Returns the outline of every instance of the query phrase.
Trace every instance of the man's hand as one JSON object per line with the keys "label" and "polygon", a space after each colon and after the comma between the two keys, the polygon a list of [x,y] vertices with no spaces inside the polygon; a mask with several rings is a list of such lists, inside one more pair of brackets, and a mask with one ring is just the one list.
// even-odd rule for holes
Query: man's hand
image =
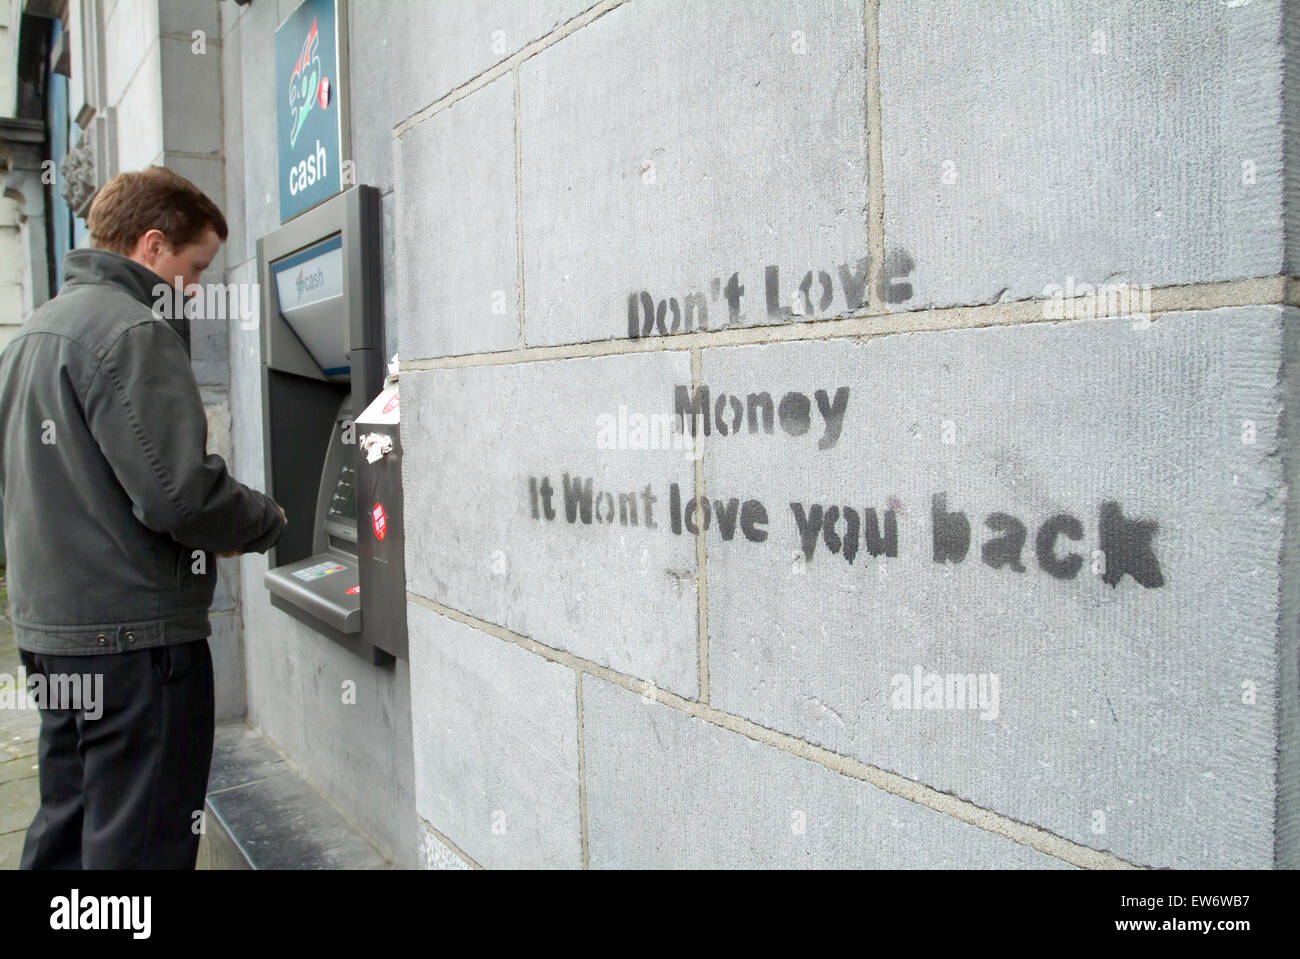
{"label": "man's hand", "polygon": [[[218,554],[218,558],[226,558],[237,557],[243,555],[242,551],[237,550]],[[276,504],[280,512],[283,521],[287,527],[287,517],[282,506]]]}

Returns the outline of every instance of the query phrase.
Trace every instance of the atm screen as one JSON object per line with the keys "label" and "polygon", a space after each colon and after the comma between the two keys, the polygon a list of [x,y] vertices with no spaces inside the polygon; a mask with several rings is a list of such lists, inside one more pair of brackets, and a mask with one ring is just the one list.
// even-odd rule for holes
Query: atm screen
{"label": "atm screen", "polygon": [[341,236],[336,235],[271,264],[279,312],[325,376],[337,378],[346,376],[350,371],[348,352],[348,324],[337,319],[343,307],[343,253]]}

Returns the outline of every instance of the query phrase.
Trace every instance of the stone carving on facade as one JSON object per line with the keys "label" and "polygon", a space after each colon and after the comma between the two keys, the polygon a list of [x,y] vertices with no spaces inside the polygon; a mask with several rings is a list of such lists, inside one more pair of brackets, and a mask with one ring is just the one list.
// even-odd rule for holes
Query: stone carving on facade
{"label": "stone carving on facade", "polygon": [[84,218],[88,212],[91,200],[96,190],[95,147],[93,127],[85,130],[76,146],[69,150],[62,165],[60,173],[60,193],[74,213]]}

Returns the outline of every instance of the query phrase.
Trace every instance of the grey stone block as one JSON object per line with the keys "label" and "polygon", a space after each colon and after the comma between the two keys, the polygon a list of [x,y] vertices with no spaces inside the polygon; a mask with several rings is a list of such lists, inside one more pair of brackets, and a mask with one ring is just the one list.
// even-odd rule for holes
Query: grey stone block
{"label": "grey stone block", "polygon": [[209,43],[220,43],[220,29],[219,22],[220,8],[237,6],[227,0],[158,0],[157,4],[160,29],[162,33],[186,36],[191,36],[195,30],[202,30]]}
{"label": "grey stone block", "polygon": [[[222,281],[222,272],[218,269],[204,274],[200,281],[203,291],[203,306],[196,309],[190,325],[191,361],[196,380],[201,387],[213,387],[224,390],[230,382],[229,355],[229,311],[239,304],[227,295],[228,287]],[[216,424],[225,431],[229,430],[229,416],[225,396],[221,396],[223,422]],[[223,436],[221,443],[228,442]]]}
{"label": "grey stone block", "polygon": [[392,744],[393,756],[391,771],[392,821],[390,829],[393,862],[398,868],[413,869],[419,866],[419,831],[416,816],[412,815],[415,808],[415,785],[413,731],[410,668],[408,661],[399,659],[393,666],[391,684],[384,688],[384,700],[391,726],[390,740]]}
{"label": "grey stone block", "polygon": [[[240,34],[233,30],[224,41],[220,51],[222,62],[223,151],[225,196],[220,199],[230,234],[223,248],[226,263],[239,264],[255,253],[247,248],[247,232],[245,224],[245,179],[243,128],[243,82]],[[222,1],[218,6],[224,9],[233,5]]]}
{"label": "grey stone block", "polygon": [[[413,831],[397,822],[412,809],[411,774],[401,772],[400,765],[410,765],[410,753],[398,755],[396,724],[410,720],[391,705],[391,692],[384,687],[394,680],[375,676],[376,668],[275,609],[255,623],[246,641],[249,722],[257,725],[293,760],[315,787],[335,801],[389,857],[405,846],[408,860],[412,855]],[[356,682],[357,705],[344,706],[342,698],[344,680]],[[252,602],[254,609],[263,605],[260,597]],[[265,593],[259,575],[255,585]]]}
{"label": "grey stone block", "polygon": [[[157,56],[155,45],[159,35],[159,0],[121,0],[104,18],[103,35],[107,105],[119,105],[132,78],[142,63]],[[133,169],[124,165],[121,169]]]}
{"label": "grey stone block", "polygon": [[217,559],[217,567],[218,579],[212,607],[214,611],[235,611],[238,599],[238,586],[239,578],[237,558]]}
{"label": "grey stone block", "polygon": [[[412,0],[360,0],[353,5],[350,21],[350,51],[352,74],[357,80],[352,88],[354,149],[359,180],[387,190],[392,186],[393,128],[402,120],[523,46],[520,20],[533,21],[537,37],[549,30],[547,7],[573,6],[578,13],[582,3],[513,5],[476,3],[471,5],[430,4]],[[500,54],[492,54],[492,32],[501,29]],[[506,51],[505,30],[516,35],[517,42]],[[393,23],[404,23],[403,30],[393,30]],[[438,56],[430,58],[431,46]]]}
{"label": "grey stone block", "polygon": [[710,724],[587,674],[583,676],[584,736],[590,864],[592,868],[663,869],[915,868],[920,869],[1067,868],[1061,861],[812,762]]}
{"label": "grey stone block", "polygon": [[386,191],[392,184],[392,128],[408,117],[588,8],[595,0],[531,0],[526,4],[500,0],[477,0],[473,3],[431,3],[426,0],[352,0],[349,16],[354,148],[360,182],[369,183]]}
{"label": "grey stone block", "polygon": [[[302,734],[303,753],[291,756],[310,781],[347,811],[354,822],[368,833],[388,858],[397,859],[397,850],[404,849],[408,860],[414,860],[415,834],[410,814],[415,802],[409,731],[411,724],[408,677],[405,667],[378,667],[294,621],[294,634],[281,653],[295,656],[300,664],[299,710],[306,721]],[[289,619],[284,613],[274,609],[274,619]],[[283,636],[273,620],[267,624]]]}
{"label": "grey stone block", "polygon": [[116,141],[118,146],[117,172],[139,170],[161,159],[163,145],[163,124],[160,62],[156,42],[144,57],[116,105],[114,113],[117,128]]}
{"label": "grey stone block", "polygon": [[[672,332],[674,306],[686,326],[687,301],[693,305],[692,328],[764,324],[808,317],[853,313],[865,296],[854,278],[867,272],[860,261],[867,256],[867,168],[862,4],[821,0],[749,5],[741,17],[728,5],[652,0],[622,5],[521,65],[520,72],[526,339],[530,346],[625,337],[629,330],[629,295],[665,304],[665,331]],[[794,298],[809,270],[811,303]],[[767,267],[778,271],[769,316]],[[726,290],[733,273],[744,293],[729,300]]]}
{"label": "grey stone block", "polygon": [[248,7],[246,6],[220,0],[216,5],[219,11],[220,25],[223,41],[229,39],[243,14]]}
{"label": "grey stone block", "polygon": [[[1277,794],[1279,732],[1279,696],[1293,702],[1295,688],[1279,687],[1278,669],[1296,656],[1294,627],[1279,618],[1279,561],[1287,500],[1280,456],[1284,363],[1294,363],[1282,333],[1300,320],[1295,309],[1250,307],[1165,315],[1151,326],[1118,319],[886,336],[863,343],[840,341],[706,350],[703,381],[717,394],[848,389],[841,433],[823,450],[817,403],[807,434],[749,432],[709,438],[704,463],[710,496],[759,496],[773,517],[766,543],[709,541],[710,701],[716,706],[1140,864],[1178,867],[1267,867],[1286,854],[1274,841],[1275,824],[1297,797]],[[945,709],[968,684],[926,699],[931,675],[984,676],[985,707]],[[831,523],[814,519],[813,504],[838,510]]]}
{"label": "grey stone block", "polygon": [[[579,868],[581,864],[578,782],[576,680],[573,671],[435,613],[418,604],[408,603],[411,650],[412,699],[420,704],[413,717],[417,814],[487,868]],[[427,839],[422,842],[427,862]]]}
{"label": "grey stone block", "polygon": [[[227,282],[236,285],[236,294],[252,308],[252,316],[247,318],[238,315],[239,309],[228,310],[227,328],[230,376],[229,400],[231,413],[233,455],[232,470],[237,479],[260,490],[264,489],[265,481],[261,402],[262,392],[259,337],[260,305],[251,288],[256,279],[256,261],[249,261],[227,272]],[[247,294],[240,293],[240,288],[247,290]]]}
{"label": "grey stone block", "polygon": [[274,3],[254,3],[240,20],[237,28],[242,78],[242,131],[245,205],[246,256],[255,256],[256,240],[280,225],[276,112],[278,108],[279,93],[274,77],[274,33],[278,23],[276,7]]}
{"label": "grey stone block", "polygon": [[[233,837],[221,827],[205,831],[200,837],[195,866],[195,870],[247,870],[253,868]],[[205,801],[205,812],[207,817],[214,817],[211,808]],[[210,818],[207,822],[216,824],[215,818]]]}
{"label": "grey stone block", "polygon": [[[243,617],[247,722],[261,729],[278,748],[295,760],[305,754],[305,728],[307,720],[303,710],[301,671],[314,665],[299,653],[305,640],[311,638],[299,633],[306,629],[280,611],[271,607],[264,581],[267,564],[266,554],[245,554],[241,559],[241,610]],[[318,642],[328,641],[316,636]]]}
{"label": "grey stone block", "polygon": [[509,349],[519,345],[513,101],[513,83],[507,75],[427,120],[394,143],[396,263],[396,317],[408,359]]}
{"label": "grey stone block", "polygon": [[[407,589],[532,638],[693,698],[698,690],[694,537],[669,532],[669,482],[693,485],[693,461],[681,449],[600,449],[600,416],[659,412],[677,384],[690,384],[689,358],[679,352],[402,373]],[[649,515],[640,492],[653,486]],[[537,482],[535,519],[530,478]],[[573,520],[566,507],[566,474]]]}
{"label": "grey stone block", "polygon": [[282,774],[290,769],[283,756],[276,750],[255,730],[242,723],[218,723],[215,732],[213,757],[209,777],[208,792],[212,793]]}
{"label": "grey stone block", "polygon": [[909,309],[1040,297],[1048,284],[1065,284],[1067,276],[1094,284],[1117,280],[1160,286],[1279,274],[1283,267],[1282,190],[1282,22],[1279,1],[1167,5],[1099,0],[1066,4],[1018,0],[883,0],[880,11],[880,80],[883,126],[886,244],[906,250],[915,263]]}
{"label": "grey stone block", "polygon": [[383,301],[385,350],[383,358],[385,367],[394,354],[399,352],[400,339],[397,306],[395,247],[396,225],[394,194],[390,193],[381,196],[381,205],[383,220]]}
{"label": "grey stone block", "polygon": [[227,393],[224,387],[200,387],[200,395],[204,409],[207,433],[206,452],[219,455],[227,464],[231,460],[231,420]]}
{"label": "grey stone block", "polygon": [[220,154],[222,147],[222,118],[221,46],[216,43],[205,45],[203,53],[195,52],[194,42],[164,36],[159,42],[163,108],[163,141],[165,150],[199,154]]}
{"label": "grey stone block", "polygon": [[1300,277],[1300,0],[1284,0],[1282,31],[1285,62],[1284,66],[1285,86],[1283,112],[1286,131],[1285,154],[1285,191],[1284,208],[1286,239],[1286,274]]}
{"label": "grey stone block", "polygon": [[246,710],[244,683],[244,661],[241,623],[237,612],[212,612],[210,618],[212,632],[209,641],[214,673],[215,715],[218,720],[232,719],[243,716]]}
{"label": "grey stone block", "polygon": [[420,818],[418,827],[419,845],[419,865],[421,869],[432,870],[465,871],[471,868],[468,863],[442,842],[431,830],[426,822]]}
{"label": "grey stone block", "polygon": [[[399,120],[395,92],[406,87],[411,79],[395,71],[392,49],[394,34],[388,15],[394,6],[391,0],[361,1],[350,6],[349,29],[349,70],[352,81],[348,90],[352,140],[352,156],[356,166],[357,182],[374,186],[387,193],[392,187],[393,128]],[[409,37],[410,42],[429,42],[427,37]],[[402,33],[404,43],[409,34],[403,29]]]}
{"label": "grey stone block", "polygon": [[366,838],[314,789],[299,777],[286,773],[208,796],[206,807],[207,830],[229,838],[242,854],[250,868],[272,870],[337,869],[384,869],[390,866]]}
{"label": "grey stone block", "polygon": [[[1300,734],[1300,696],[1296,692],[1300,687],[1300,550],[1300,510],[1291,507],[1286,516],[1280,578],[1280,620],[1282,624],[1277,681],[1280,691],[1277,715],[1279,738],[1277,754],[1277,820],[1275,828],[1275,866],[1289,869],[1300,868]],[[1291,491],[1300,488],[1300,447],[1295,426],[1293,411],[1300,408],[1300,378],[1291,373],[1284,384],[1287,414],[1281,418],[1282,434],[1278,444],[1283,448],[1284,476],[1289,501]],[[1290,311],[1291,318],[1286,324],[1283,349],[1289,365],[1300,352],[1300,325],[1293,318],[1296,311]]]}

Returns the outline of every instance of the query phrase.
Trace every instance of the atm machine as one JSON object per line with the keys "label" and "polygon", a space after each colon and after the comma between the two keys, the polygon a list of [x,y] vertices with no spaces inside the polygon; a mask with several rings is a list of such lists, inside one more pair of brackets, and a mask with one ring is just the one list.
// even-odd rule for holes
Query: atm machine
{"label": "atm machine", "polygon": [[290,522],[278,544],[269,553],[265,583],[273,605],[378,666],[406,656],[405,617],[370,616],[375,625],[367,629],[366,604],[405,602],[404,582],[386,582],[399,569],[386,568],[378,589],[363,597],[358,542],[359,527],[356,494],[357,447],[353,420],[381,390],[383,384],[382,225],[379,192],[371,186],[355,186],[301,214],[257,242],[261,294],[261,359],[266,489],[284,509]]}

